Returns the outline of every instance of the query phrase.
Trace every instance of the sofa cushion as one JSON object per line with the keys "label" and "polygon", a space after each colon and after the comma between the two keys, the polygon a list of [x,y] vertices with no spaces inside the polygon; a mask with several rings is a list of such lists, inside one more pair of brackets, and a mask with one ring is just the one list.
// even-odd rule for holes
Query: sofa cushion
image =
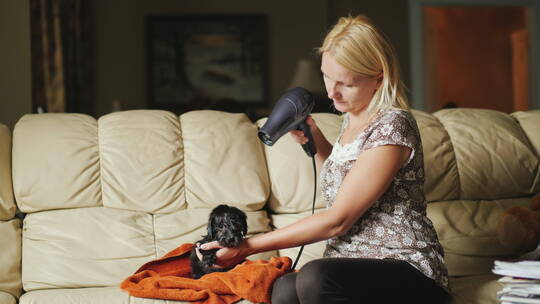
{"label": "sofa cushion", "polygon": [[422,140],[424,158],[425,178],[425,183],[424,188],[427,202],[436,201],[454,200],[459,198],[459,175],[453,147],[448,134],[444,127],[436,117],[423,111],[411,110],[417,122]]}
{"label": "sofa cushion", "polygon": [[9,221],[0,221],[0,242],[1,246],[0,253],[0,293],[5,292],[17,297],[21,295],[22,290],[21,279],[21,229],[20,227],[21,223],[19,219],[13,219]]}
{"label": "sofa cushion", "polygon": [[47,114],[28,114],[23,116],[15,126],[13,134],[13,187],[18,206],[24,213],[60,208],[92,207],[102,205],[98,145],[97,123],[95,119],[87,115],[75,114],[62,114],[51,113]]}
{"label": "sofa cushion", "polygon": [[140,212],[115,209],[104,207],[66,209],[32,213],[27,215],[24,220],[23,236],[22,273],[22,282],[25,291],[47,288],[73,288],[118,285],[121,280],[131,274],[141,265],[148,261],[157,257],[153,233],[153,220],[152,215]]}
{"label": "sofa cushion", "polygon": [[[311,210],[313,193],[313,187],[314,179],[311,158],[307,156],[299,144],[294,141],[290,135],[284,134],[272,147],[264,146],[264,150],[266,157],[266,162],[271,182],[271,193],[268,203],[271,210],[277,213],[293,213]],[[336,114],[322,113],[316,113],[311,115],[323,133],[332,145],[339,134],[342,118]],[[320,194],[320,187],[318,187],[316,204],[317,208],[324,207],[325,203]],[[259,127],[263,126],[267,119],[262,119],[256,122]]]}
{"label": "sofa cushion", "polygon": [[27,292],[21,296],[19,304],[70,304],[74,303],[85,304],[131,304],[129,294],[124,292],[118,287],[98,287],[94,288],[81,288],[59,289],[46,289]]}
{"label": "sofa cushion", "polygon": [[17,299],[12,295],[8,293],[6,293],[2,291],[0,291],[0,304],[15,304],[17,303]]}
{"label": "sofa cushion", "polygon": [[264,206],[269,195],[270,186],[261,143],[257,136],[257,127],[243,114],[237,114],[215,111],[194,111],[180,115],[184,148],[186,199],[189,208],[212,208],[222,203],[226,203],[243,206],[242,210],[260,210]]}
{"label": "sofa cushion", "polygon": [[428,204],[427,214],[433,223],[445,252],[445,261],[451,276],[490,274],[495,259],[509,258],[513,256],[513,252],[499,244],[496,233],[496,227],[500,216],[503,211],[512,206],[523,206],[529,204],[531,198],[514,199],[487,201],[481,201],[463,200],[443,202],[435,202]]}
{"label": "sofa cushion", "polygon": [[0,220],[8,220],[14,217],[16,208],[13,195],[11,171],[11,149],[12,145],[11,140],[11,135],[9,129],[4,125],[0,124]]}
{"label": "sofa cushion", "polygon": [[487,200],[519,197],[531,195],[539,188],[537,178],[539,167],[539,160],[527,137],[517,122],[509,115],[498,111],[478,109],[448,109],[433,113],[444,126],[450,136],[456,159],[460,183],[460,199],[476,200],[481,199]]}
{"label": "sofa cushion", "polygon": [[453,304],[468,304],[472,303],[477,304],[493,304],[498,302],[496,294],[502,288],[501,284],[497,282],[498,276],[491,274],[485,274],[487,275],[482,275],[450,278],[450,286],[454,295]]}
{"label": "sofa cushion", "polygon": [[102,116],[99,120],[99,143],[103,205],[109,207],[154,213],[165,213],[185,209],[184,171],[183,154],[184,154],[179,120],[177,116],[169,112],[160,111],[136,110],[134,111],[117,112]]}
{"label": "sofa cushion", "polygon": [[[132,297],[128,293],[121,290],[117,287],[98,287],[94,288],[62,289],[53,289],[37,290],[26,293],[21,297],[19,304],[71,304],[75,303],[82,304],[189,304],[192,302],[176,301],[172,301]],[[251,302],[244,300],[235,303],[238,304],[250,304]],[[0,300],[0,304],[3,304]]]}

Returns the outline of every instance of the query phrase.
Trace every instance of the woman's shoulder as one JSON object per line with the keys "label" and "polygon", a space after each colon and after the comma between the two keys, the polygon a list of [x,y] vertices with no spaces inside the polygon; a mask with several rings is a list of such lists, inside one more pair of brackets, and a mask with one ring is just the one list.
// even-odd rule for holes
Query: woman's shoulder
{"label": "woman's shoulder", "polygon": [[400,108],[392,107],[382,111],[380,115],[382,117],[396,117],[413,118],[412,114],[409,110]]}
{"label": "woman's shoulder", "polygon": [[415,120],[412,114],[409,110],[398,108],[390,108],[385,110],[379,114],[379,121],[382,125],[391,123],[392,124],[410,124],[415,121]]}

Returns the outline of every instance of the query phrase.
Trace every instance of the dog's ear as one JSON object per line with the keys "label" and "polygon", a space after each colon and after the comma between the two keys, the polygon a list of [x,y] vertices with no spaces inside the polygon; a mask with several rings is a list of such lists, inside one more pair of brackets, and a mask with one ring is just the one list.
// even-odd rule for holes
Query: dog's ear
{"label": "dog's ear", "polygon": [[214,238],[213,234],[215,222],[215,216],[210,216],[207,227],[207,236],[208,238],[213,240]]}
{"label": "dog's ear", "polygon": [[212,230],[210,226],[208,226],[207,229],[207,236],[209,239],[213,239],[214,238],[212,232]]}
{"label": "dog's ear", "polygon": [[242,233],[243,231],[243,236],[246,236],[247,234],[247,228],[248,230],[247,223],[247,217],[245,213],[243,212],[241,212],[242,218],[243,229]]}

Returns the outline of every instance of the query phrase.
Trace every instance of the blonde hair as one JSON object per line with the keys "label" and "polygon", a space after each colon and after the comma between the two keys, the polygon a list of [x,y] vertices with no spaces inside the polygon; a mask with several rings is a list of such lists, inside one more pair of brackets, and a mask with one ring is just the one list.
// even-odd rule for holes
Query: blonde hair
{"label": "blonde hair", "polygon": [[373,97],[367,109],[369,116],[371,117],[384,110],[394,107],[408,110],[409,108],[403,84],[400,78],[398,63],[395,51],[382,32],[381,33],[368,18],[362,15],[354,17],[341,17],[326,36],[322,45],[317,51],[321,55],[325,52],[329,52],[340,65],[352,71],[371,77],[382,77],[382,82]]}

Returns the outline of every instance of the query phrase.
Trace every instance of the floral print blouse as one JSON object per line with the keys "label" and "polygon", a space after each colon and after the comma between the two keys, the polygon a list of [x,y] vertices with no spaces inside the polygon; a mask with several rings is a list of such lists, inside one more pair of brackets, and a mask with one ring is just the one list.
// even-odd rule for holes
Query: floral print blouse
{"label": "floral print blouse", "polygon": [[342,181],[354,164],[357,158],[362,151],[384,145],[397,145],[409,147],[411,151],[410,157],[396,175],[386,191],[361,217],[346,234],[328,240],[324,257],[392,258],[406,261],[443,287],[448,290],[448,277],[443,258],[444,253],[432,223],[426,215],[426,203],[423,189],[424,185],[424,169],[422,144],[417,124],[411,113],[404,110],[392,108],[380,114],[349,144],[340,145],[340,141],[343,131],[348,123],[348,114],[345,115],[340,134],[333,147],[332,153],[325,162],[321,171],[320,180],[322,192],[328,208],[332,205]]}

